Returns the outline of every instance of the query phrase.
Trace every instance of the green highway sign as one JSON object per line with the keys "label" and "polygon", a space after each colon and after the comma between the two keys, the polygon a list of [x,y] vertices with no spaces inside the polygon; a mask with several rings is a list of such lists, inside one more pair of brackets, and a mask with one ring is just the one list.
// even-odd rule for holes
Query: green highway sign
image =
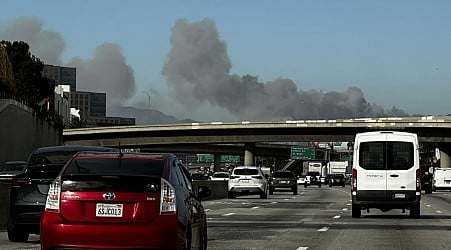
{"label": "green highway sign", "polygon": [[299,146],[292,146],[291,149],[291,154],[290,158],[293,159],[311,160],[315,160],[316,159],[315,152],[315,147]]}
{"label": "green highway sign", "polygon": [[[240,156],[234,155],[222,155],[220,156],[220,160],[221,162],[230,163],[235,163],[240,162]],[[201,163],[212,163],[214,162],[214,158],[213,154],[198,154],[198,162]]]}

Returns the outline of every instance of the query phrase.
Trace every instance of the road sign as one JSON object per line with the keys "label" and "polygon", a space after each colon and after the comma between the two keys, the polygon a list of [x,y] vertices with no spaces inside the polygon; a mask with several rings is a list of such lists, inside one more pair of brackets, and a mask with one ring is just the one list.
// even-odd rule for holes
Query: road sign
{"label": "road sign", "polygon": [[[229,163],[235,163],[240,162],[240,156],[234,155],[221,155],[220,158],[220,162]],[[198,154],[198,162],[201,163],[212,163],[214,162],[214,158],[213,154]]]}
{"label": "road sign", "polygon": [[297,146],[292,146],[291,149],[291,159],[313,160],[317,159],[316,158],[315,153],[315,147]]}

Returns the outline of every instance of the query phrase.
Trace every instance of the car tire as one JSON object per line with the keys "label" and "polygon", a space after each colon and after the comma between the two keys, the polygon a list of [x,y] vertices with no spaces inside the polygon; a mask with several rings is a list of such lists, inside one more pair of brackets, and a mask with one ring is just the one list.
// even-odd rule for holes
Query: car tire
{"label": "car tire", "polygon": [[267,193],[263,193],[261,194],[260,195],[260,199],[267,199]]}
{"label": "car tire", "polygon": [[21,230],[16,227],[14,229],[8,228],[7,233],[9,241],[14,242],[27,242],[28,238],[29,238],[29,234]]}
{"label": "car tire", "polygon": [[307,188],[308,185],[306,184],[304,184],[304,188]]}
{"label": "car tire", "polygon": [[273,195],[273,191],[274,192],[273,188],[270,188],[269,191],[269,195]]}
{"label": "car tire", "polygon": [[318,184],[318,187],[321,188],[321,184]]}
{"label": "car tire", "polygon": [[415,218],[420,218],[420,204],[415,204],[410,207],[410,217]]}
{"label": "car tire", "polygon": [[236,194],[233,192],[229,191],[228,194],[228,198],[231,199],[232,199],[236,198]]}
{"label": "car tire", "polygon": [[329,183],[329,187],[332,187],[331,183],[330,185]]}
{"label": "car tire", "polygon": [[293,195],[298,195],[298,191],[297,186],[294,186],[293,189]]}
{"label": "car tire", "polygon": [[353,205],[352,206],[352,218],[360,218],[361,216],[361,208],[359,206]]}

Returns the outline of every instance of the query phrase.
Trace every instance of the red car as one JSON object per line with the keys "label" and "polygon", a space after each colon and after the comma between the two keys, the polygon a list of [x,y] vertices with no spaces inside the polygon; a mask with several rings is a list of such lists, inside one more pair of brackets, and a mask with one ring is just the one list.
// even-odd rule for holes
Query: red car
{"label": "red car", "polygon": [[177,158],[171,154],[82,152],[75,155],[66,164],[50,187],[41,221],[41,249],[70,249],[74,248],[93,249],[185,249],[207,249],[207,228],[206,215],[200,199],[210,195],[212,190],[204,186],[194,190],[189,173]]}

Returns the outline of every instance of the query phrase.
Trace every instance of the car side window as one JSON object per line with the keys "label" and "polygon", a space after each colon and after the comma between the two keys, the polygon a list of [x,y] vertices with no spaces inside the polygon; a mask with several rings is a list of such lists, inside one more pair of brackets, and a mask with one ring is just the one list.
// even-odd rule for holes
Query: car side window
{"label": "car side window", "polygon": [[185,181],[187,189],[191,191],[193,191],[193,188],[189,172],[188,171],[181,163],[178,163],[177,166],[179,168],[182,175]]}
{"label": "car side window", "polygon": [[176,180],[180,187],[181,186],[185,188],[187,188],[186,182],[180,169],[177,163],[173,164],[176,166],[174,166],[175,178]]}

